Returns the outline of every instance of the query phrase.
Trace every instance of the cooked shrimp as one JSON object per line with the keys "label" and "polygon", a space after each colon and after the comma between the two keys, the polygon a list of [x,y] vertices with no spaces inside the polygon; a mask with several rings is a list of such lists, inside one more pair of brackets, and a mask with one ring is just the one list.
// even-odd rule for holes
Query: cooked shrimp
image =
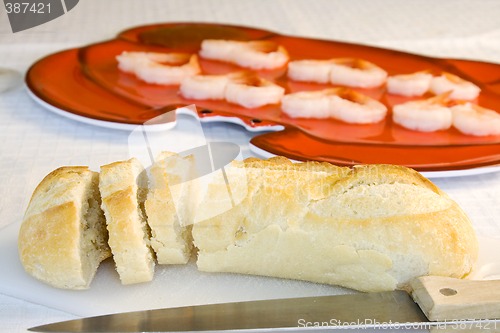
{"label": "cooked shrimp", "polygon": [[223,75],[198,75],[186,78],[180,85],[180,94],[185,98],[201,100],[225,100],[249,108],[254,108],[269,104],[274,104],[279,103],[284,94],[284,88],[281,87],[250,72],[236,72]]}
{"label": "cooked shrimp", "polygon": [[334,84],[343,85],[351,87],[370,88],[378,87],[385,82],[387,75],[386,71],[372,63],[365,60],[352,58],[339,58],[337,59],[332,59],[330,78],[330,82]]}
{"label": "cooked shrimp", "polygon": [[118,67],[122,71],[135,74],[140,79],[148,83],[171,85],[180,84],[183,79],[197,74],[201,72],[197,55],[193,55],[182,53],[166,53],[144,52],[127,52],[125,51],[116,57],[119,63]]}
{"label": "cooked shrimp", "polygon": [[310,82],[325,83],[329,83],[332,64],[331,60],[298,60],[289,62],[288,67],[288,77],[292,80],[297,81]]}
{"label": "cooked shrimp", "polygon": [[336,95],[331,96],[330,105],[333,118],[349,123],[360,124],[367,124],[380,122],[384,119],[387,113],[387,107],[378,101],[360,93],[346,88],[339,88]]}
{"label": "cooked shrimp", "polygon": [[450,99],[459,100],[473,100],[478,96],[480,92],[480,88],[471,82],[465,80],[455,75],[448,73],[442,73],[444,74],[438,77],[434,77],[431,82],[430,90],[436,95],[451,91]]}
{"label": "cooked shrimp", "polygon": [[229,75],[196,75],[187,78],[182,81],[179,89],[180,93],[184,98],[200,100],[223,100],[225,97],[225,93],[226,87],[230,79]]}
{"label": "cooked shrimp", "polygon": [[391,94],[406,96],[420,96],[424,94],[429,90],[432,78],[431,74],[427,72],[417,72],[412,74],[404,74],[391,76],[387,78],[387,91]]}
{"label": "cooked shrimp", "polygon": [[130,52],[124,51],[119,55],[115,57],[118,62],[118,67],[121,71],[134,74],[138,67],[142,64],[149,62],[148,53],[142,52]]}
{"label": "cooked shrimp", "polygon": [[334,118],[349,123],[362,124],[375,123],[384,119],[387,112],[386,106],[381,103],[362,94],[346,88],[333,88],[318,91],[306,92],[300,92],[286,95],[282,100],[282,110],[288,115],[293,118]]}
{"label": "cooked shrimp", "polygon": [[224,61],[238,65],[242,67],[258,70],[265,69],[275,69],[283,66],[288,62],[289,58],[287,51],[281,46],[271,41],[252,41],[246,42],[242,41],[222,40],[209,40],[204,40],[201,44],[201,49],[199,53],[201,57],[208,59]]}
{"label": "cooked shrimp", "polygon": [[226,87],[225,93],[225,97],[228,102],[234,103],[242,106],[246,108],[255,108],[270,104],[276,104],[280,102],[284,94],[284,88],[269,81],[261,78],[255,74],[248,72],[243,72],[238,74],[234,74],[231,78]]}
{"label": "cooked shrimp", "polygon": [[412,101],[397,105],[393,107],[393,121],[398,124],[406,128],[413,130],[425,132],[431,132],[439,130],[445,130],[451,127],[452,121],[452,111],[447,105],[449,93],[447,93],[424,100]]}
{"label": "cooked shrimp", "polygon": [[322,119],[331,117],[330,100],[331,95],[336,93],[336,89],[326,89],[318,91],[305,91],[288,94],[283,97],[281,107],[284,113],[293,118],[315,118]]}
{"label": "cooked shrimp", "polygon": [[459,104],[451,108],[453,115],[453,126],[463,133],[476,136],[500,135],[500,114],[493,110],[487,109],[471,103],[467,103],[463,104]]}

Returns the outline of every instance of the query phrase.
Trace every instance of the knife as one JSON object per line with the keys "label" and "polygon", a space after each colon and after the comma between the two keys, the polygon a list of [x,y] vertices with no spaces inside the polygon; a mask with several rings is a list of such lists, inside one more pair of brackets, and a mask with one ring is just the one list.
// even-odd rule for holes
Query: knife
{"label": "knife", "polygon": [[500,280],[490,281],[476,281],[427,276],[414,279],[410,284],[411,293],[399,291],[345,295],[267,300],[206,305],[150,310],[106,315],[67,321],[30,328],[33,332],[198,332],[235,330],[257,332],[273,330],[299,331],[315,329],[352,328],[364,329],[369,328],[381,329],[398,328],[407,329],[430,328],[439,326],[463,329],[481,329],[500,330],[500,321],[493,321],[500,318]]}

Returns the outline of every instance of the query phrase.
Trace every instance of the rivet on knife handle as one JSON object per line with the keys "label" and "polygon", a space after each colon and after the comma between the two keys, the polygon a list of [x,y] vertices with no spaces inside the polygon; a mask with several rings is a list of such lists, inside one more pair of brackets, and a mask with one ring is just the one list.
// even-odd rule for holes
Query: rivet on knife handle
{"label": "rivet on knife handle", "polygon": [[430,321],[436,321],[463,320],[468,319],[500,319],[500,280],[482,281],[464,280],[444,277],[427,276],[414,279],[411,283],[412,296]]}

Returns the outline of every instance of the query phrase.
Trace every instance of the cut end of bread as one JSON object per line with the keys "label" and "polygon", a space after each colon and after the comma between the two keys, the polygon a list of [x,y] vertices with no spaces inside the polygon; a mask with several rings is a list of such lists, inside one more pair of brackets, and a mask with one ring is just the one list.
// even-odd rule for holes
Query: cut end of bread
{"label": "cut end of bread", "polygon": [[108,244],[108,235],[104,213],[101,208],[101,199],[98,187],[99,183],[99,174],[93,171],[91,186],[87,188],[86,200],[82,202],[83,217],[82,222],[82,234],[80,247],[82,255],[86,255],[88,260],[83,261],[83,268],[90,282],[92,279],[100,262],[111,256],[111,251]]}
{"label": "cut end of bread", "polygon": [[107,243],[107,235],[103,213],[99,206],[100,202],[98,187],[98,174],[89,170],[85,167],[62,167],[47,175],[34,192],[19,232],[18,244],[20,259],[26,271],[36,278],[55,287],[67,289],[87,289],[91,282],[101,261],[109,257],[111,253]]}

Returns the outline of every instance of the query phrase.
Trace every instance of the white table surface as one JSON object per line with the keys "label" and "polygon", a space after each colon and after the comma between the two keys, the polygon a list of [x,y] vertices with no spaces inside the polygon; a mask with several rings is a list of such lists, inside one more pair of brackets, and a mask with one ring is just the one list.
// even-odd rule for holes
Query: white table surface
{"label": "white table surface", "polygon": [[[452,1],[416,0],[412,1],[382,0],[363,1],[317,0],[266,0],[250,1],[228,0],[201,1],[187,0],[142,1],[128,0],[82,0],[75,8],[65,15],[38,27],[14,34],[10,30],[5,10],[0,8],[0,67],[12,68],[24,73],[35,60],[53,52],[111,38],[122,30],[133,26],[156,22],[196,21],[226,23],[253,26],[286,34],[354,42],[408,51],[438,57],[450,57],[500,62],[500,1],[494,0],[469,1],[463,0]],[[100,165],[129,157],[128,132],[105,129],[83,124],[49,113],[31,101],[22,87],[0,94],[0,228],[20,220],[35,186],[50,171],[62,165],[88,165],[97,171]],[[479,235],[500,238],[500,173],[433,180],[461,205],[469,215]],[[0,332],[24,332],[31,326],[75,318],[73,315],[0,294]],[[251,156],[246,143],[251,136],[238,126],[213,124],[204,126],[205,132],[213,139],[230,138],[242,146],[244,156]],[[177,124],[180,131],[192,124],[188,117]]]}

